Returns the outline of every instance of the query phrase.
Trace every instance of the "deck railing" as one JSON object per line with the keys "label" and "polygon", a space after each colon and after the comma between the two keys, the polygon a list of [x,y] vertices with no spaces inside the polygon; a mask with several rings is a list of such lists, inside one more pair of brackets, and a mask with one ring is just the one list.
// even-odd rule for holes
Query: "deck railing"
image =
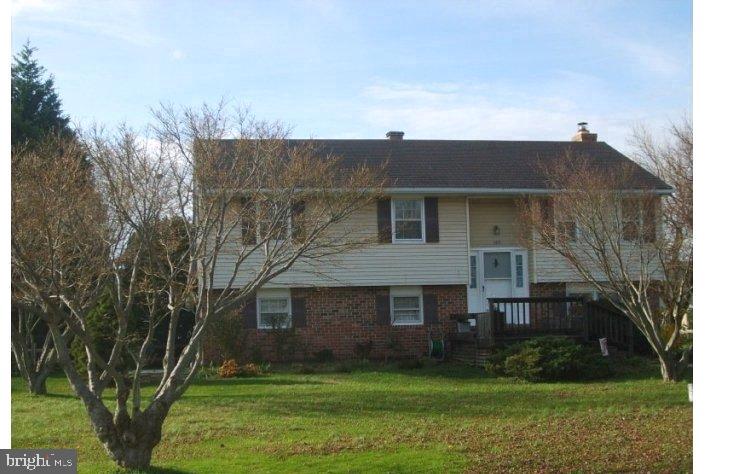
{"label": "deck railing", "polygon": [[610,305],[602,302],[590,301],[577,297],[538,297],[534,298],[489,298],[489,311],[474,315],[476,323],[475,332],[477,338],[492,341],[499,339],[525,338],[548,335],[574,336],[586,341],[592,341],[606,337],[610,346],[630,351],[633,349],[635,329],[631,321]]}

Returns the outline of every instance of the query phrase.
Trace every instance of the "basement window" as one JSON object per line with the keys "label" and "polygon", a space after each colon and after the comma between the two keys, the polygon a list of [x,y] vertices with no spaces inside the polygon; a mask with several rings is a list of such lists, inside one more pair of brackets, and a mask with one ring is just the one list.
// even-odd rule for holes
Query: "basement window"
{"label": "basement window", "polygon": [[392,287],[390,292],[391,298],[391,317],[393,325],[419,325],[423,323],[422,299],[422,291],[421,287]]}
{"label": "basement window", "polygon": [[282,329],[291,327],[291,313],[290,294],[288,289],[271,289],[259,291],[257,299],[258,321],[258,329]]}

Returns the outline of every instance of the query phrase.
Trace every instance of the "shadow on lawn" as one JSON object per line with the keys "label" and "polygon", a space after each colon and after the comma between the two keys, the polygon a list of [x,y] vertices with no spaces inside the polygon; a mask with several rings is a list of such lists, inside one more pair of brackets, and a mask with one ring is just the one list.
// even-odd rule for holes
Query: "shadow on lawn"
{"label": "shadow on lawn", "polygon": [[[228,379],[221,379],[199,380],[196,382],[196,386],[203,387],[201,386],[213,387],[252,386],[270,385],[277,386],[302,385],[322,385],[326,383],[319,380],[307,380],[293,379],[266,375],[255,377],[236,377]],[[206,395],[194,395],[197,396],[208,396]]]}
{"label": "shadow on lawn", "polygon": [[149,468],[144,470],[134,470],[118,469],[113,473],[118,474],[192,474],[193,471],[187,471],[176,469],[155,467],[154,465]]}

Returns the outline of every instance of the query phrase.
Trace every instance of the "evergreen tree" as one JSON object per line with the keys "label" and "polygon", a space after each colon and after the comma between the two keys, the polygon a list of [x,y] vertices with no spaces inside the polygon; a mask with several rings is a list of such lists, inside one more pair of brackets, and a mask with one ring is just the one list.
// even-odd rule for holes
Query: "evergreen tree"
{"label": "evergreen tree", "polygon": [[63,113],[61,101],[55,90],[53,75],[47,75],[44,67],[40,65],[34,55],[36,48],[31,47],[30,43],[26,42],[21,51],[15,55],[11,72],[11,145],[15,146],[27,143],[33,145],[40,142],[47,132],[53,132],[72,137],[73,133],[69,125],[69,117]]}

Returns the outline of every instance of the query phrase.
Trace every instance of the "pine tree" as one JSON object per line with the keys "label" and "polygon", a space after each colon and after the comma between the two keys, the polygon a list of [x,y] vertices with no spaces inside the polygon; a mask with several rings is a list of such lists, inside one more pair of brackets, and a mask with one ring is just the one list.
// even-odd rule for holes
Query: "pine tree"
{"label": "pine tree", "polygon": [[70,136],[74,135],[69,125],[69,117],[63,113],[61,101],[55,90],[53,74],[47,76],[45,67],[40,65],[34,55],[36,48],[31,47],[30,43],[26,42],[21,51],[15,56],[11,71],[11,144],[15,146],[27,143],[31,145],[40,142],[44,135],[51,132]]}

